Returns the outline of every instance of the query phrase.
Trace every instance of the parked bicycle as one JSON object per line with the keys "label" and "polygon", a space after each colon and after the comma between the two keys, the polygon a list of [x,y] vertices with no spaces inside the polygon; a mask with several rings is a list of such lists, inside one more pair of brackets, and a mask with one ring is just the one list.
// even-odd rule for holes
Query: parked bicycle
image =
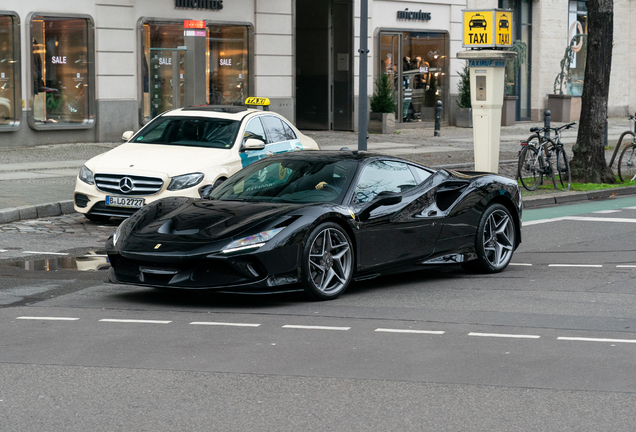
{"label": "parked bicycle", "polygon": [[[525,142],[521,142],[522,148],[519,154],[518,167],[518,171],[517,175],[521,182],[523,187],[529,191],[536,190],[543,182],[543,176],[551,178],[555,188],[558,189],[558,183],[564,190],[569,190],[571,185],[571,175],[569,162],[561,140],[561,132],[570,128],[577,123],[571,123],[555,128],[546,127],[542,128],[531,128],[530,131],[534,133]],[[549,138],[545,133],[549,131],[555,132],[555,138]],[[554,153],[556,161],[556,165],[553,169],[552,158]]]}
{"label": "parked bicycle", "polygon": [[618,160],[618,165],[617,169],[619,178],[623,182],[632,180],[636,180],[636,135],[634,131],[636,130],[635,124],[636,120],[635,116],[630,115],[629,119],[630,123],[630,130],[623,132],[618,141],[608,167],[611,168],[625,137],[628,137]]}

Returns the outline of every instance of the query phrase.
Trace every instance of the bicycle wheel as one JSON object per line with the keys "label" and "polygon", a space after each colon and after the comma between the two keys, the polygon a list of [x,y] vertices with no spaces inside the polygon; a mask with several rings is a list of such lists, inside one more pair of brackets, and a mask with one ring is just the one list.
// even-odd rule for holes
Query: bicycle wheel
{"label": "bicycle wheel", "polygon": [[569,163],[566,153],[562,146],[558,146],[556,150],[556,175],[561,185],[565,190],[569,190],[571,185],[571,175]]}
{"label": "bicycle wheel", "polygon": [[530,191],[535,190],[538,188],[542,181],[543,169],[543,159],[534,145],[525,145],[519,156],[518,167],[518,176],[524,188]]}
{"label": "bicycle wheel", "polygon": [[636,144],[630,144],[625,147],[622,152],[618,162],[618,173],[619,177],[622,182],[633,180],[636,175]]}

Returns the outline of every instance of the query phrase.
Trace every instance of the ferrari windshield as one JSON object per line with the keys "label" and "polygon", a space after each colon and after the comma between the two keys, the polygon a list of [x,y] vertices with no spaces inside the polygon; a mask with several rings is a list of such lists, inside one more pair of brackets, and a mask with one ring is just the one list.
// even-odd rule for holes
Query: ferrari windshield
{"label": "ferrari windshield", "polygon": [[268,158],[247,167],[228,179],[211,193],[210,199],[229,200],[299,203],[328,202],[341,202],[357,168],[357,164],[354,160],[328,159],[300,159],[296,158],[282,159],[272,159]]}
{"label": "ferrari windshield", "polygon": [[138,143],[164,144],[173,145],[230,149],[234,144],[240,123],[234,120],[214,118],[173,116],[162,116],[155,119],[134,138],[133,142]]}

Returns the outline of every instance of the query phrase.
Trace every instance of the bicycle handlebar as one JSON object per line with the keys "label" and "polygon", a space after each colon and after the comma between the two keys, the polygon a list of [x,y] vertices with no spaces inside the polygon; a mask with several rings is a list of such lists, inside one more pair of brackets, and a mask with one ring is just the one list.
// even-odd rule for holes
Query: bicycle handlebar
{"label": "bicycle handlebar", "polygon": [[559,127],[558,128],[544,127],[543,128],[535,127],[530,128],[530,132],[545,132],[549,130],[557,132],[557,133],[563,129],[569,129],[576,124],[576,122],[572,122],[572,123],[567,124]]}

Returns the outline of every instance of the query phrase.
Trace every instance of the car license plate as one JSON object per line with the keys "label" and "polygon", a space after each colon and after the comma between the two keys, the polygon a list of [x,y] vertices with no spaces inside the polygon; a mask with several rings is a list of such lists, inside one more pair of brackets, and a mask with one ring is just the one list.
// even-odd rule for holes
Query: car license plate
{"label": "car license plate", "polygon": [[142,198],[133,198],[110,196],[106,196],[106,205],[111,207],[134,208],[140,208],[144,206],[145,200]]}

